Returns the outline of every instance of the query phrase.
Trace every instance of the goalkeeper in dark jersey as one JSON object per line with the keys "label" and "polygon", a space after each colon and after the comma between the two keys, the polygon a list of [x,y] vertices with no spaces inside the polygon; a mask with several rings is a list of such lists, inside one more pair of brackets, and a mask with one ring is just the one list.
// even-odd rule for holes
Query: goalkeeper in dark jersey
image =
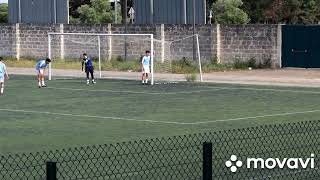
{"label": "goalkeeper in dark jersey", "polygon": [[82,65],[82,72],[85,69],[87,80],[87,84],[90,84],[89,72],[91,74],[92,84],[96,84],[96,83],[94,79],[94,68],[93,64],[92,59],[88,57],[86,53],[83,54]]}

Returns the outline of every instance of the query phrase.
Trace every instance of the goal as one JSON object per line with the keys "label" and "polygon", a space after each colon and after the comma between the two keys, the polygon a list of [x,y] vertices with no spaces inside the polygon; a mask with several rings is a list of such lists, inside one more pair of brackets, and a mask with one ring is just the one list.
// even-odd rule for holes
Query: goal
{"label": "goal", "polygon": [[[181,76],[175,74],[184,73],[177,71],[178,62],[184,61],[188,57],[192,56],[192,46],[194,41],[196,49],[195,53],[196,61],[190,61],[195,68],[199,76],[198,80],[202,82],[201,58],[200,54],[199,39],[198,35],[188,36],[178,39],[174,37],[166,40],[162,39],[155,39],[153,34],[121,34],[75,33],[48,33],[48,55],[53,61],[49,67],[49,81],[63,75],[58,73],[57,69],[61,68],[68,69],[73,69],[78,66],[81,68],[81,54],[86,53],[94,60],[96,76],[100,78],[139,80],[141,77],[141,59],[148,49],[151,53],[151,68],[150,79],[152,85],[156,83],[177,81],[182,80]],[[65,75],[76,77],[83,77],[80,71],[72,71],[72,73]]]}

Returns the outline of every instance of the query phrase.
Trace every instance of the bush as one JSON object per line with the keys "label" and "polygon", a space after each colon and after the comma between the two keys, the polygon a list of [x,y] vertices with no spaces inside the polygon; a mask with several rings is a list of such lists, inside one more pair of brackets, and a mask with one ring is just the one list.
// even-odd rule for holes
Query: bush
{"label": "bush", "polygon": [[255,63],[257,63],[255,57],[251,57],[248,62],[248,66],[252,68],[256,68],[257,64]]}
{"label": "bush", "polygon": [[173,74],[174,73],[183,74],[190,74],[194,73],[198,71],[198,66],[193,63],[192,61],[188,60],[184,57],[182,60],[176,61],[172,61],[171,65],[172,69]]}
{"label": "bush", "polygon": [[124,62],[125,61],[123,57],[121,56],[117,56],[116,59],[116,61],[120,62]]}
{"label": "bush", "polygon": [[186,74],[185,77],[186,81],[189,82],[195,82],[197,78],[197,75],[194,73],[190,74]]}
{"label": "bush", "polygon": [[219,57],[215,56],[211,58],[211,64],[218,64],[218,58]]}
{"label": "bush", "polygon": [[183,57],[180,63],[184,66],[188,66],[191,67],[192,66],[192,62],[186,58],[184,57]]}
{"label": "bush", "polygon": [[238,58],[236,58],[234,63],[233,66],[235,69],[246,69],[248,66],[248,62],[243,62]]}
{"label": "bush", "polygon": [[263,61],[263,67],[266,68],[271,68],[272,66],[272,62],[271,58],[265,58]]}

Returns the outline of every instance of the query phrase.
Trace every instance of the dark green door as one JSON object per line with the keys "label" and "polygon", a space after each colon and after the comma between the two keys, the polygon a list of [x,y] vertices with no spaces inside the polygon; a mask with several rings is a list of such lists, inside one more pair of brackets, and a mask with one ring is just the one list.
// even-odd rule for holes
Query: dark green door
{"label": "dark green door", "polygon": [[293,26],[285,25],[287,26],[283,26],[282,33],[282,66],[285,67],[299,67],[306,68],[308,65],[307,60],[309,56],[308,47],[309,45],[308,40],[309,34],[308,36],[307,30],[305,26]]}
{"label": "dark green door", "polygon": [[311,43],[310,54],[311,56],[310,67],[315,68],[320,68],[320,26],[313,26],[312,29],[312,31],[310,35],[311,37]]}
{"label": "dark green door", "polygon": [[319,68],[320,66],[320,26],[314,26],[292,25],[286,25],[282,27],[282,67],[291,67],[312,68]]}

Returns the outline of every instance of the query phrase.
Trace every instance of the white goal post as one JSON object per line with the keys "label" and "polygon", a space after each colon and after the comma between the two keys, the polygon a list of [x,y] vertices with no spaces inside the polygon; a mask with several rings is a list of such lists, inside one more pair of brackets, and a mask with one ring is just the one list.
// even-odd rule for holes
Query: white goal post
{"label": "white goal post", "polygon": [[[70,63],[74,67],[79,61],[79,54],[86,53],[98,63],[98,77],[112,79],[139,79],[141,68],[138,64],[141,64],[141,58],[146,50],[150,51],[151,60],[150,67],[150,79],[151,85],[169,82],[184,81],[183,73],[186,73],[185,78],[191,73],[199,74],[196,79],[201,82],[203,81],[201,56],[200,54],[199,35],[197,34],[183,37],[179,36],[169,36],[167,37],[161,36],[161,39],[155,39],[153,34],[119,34],[97,33],[58,33],[52,32],[48,34],[48,57],[53,60],[49,67],[48,76],[50,81],[55,74],[54,69],[55,63],[67,68]],[[195,49],[196,59],[191,62],[193,43],[196,43]],[[81,75],[74,71],[71,75],[78,77]],[[127,57],[127,61],[123,61],[123,57]],[[155,84],[155,72],[157,79]],[[185,67],[188,71],[183,71]]]}
{"label": "white goal post", "polygon": [[[151,85],[155,84],[154,83],[154,49],[153,34],[106,34],[88,33],[48,33],[48,56],[51,60],[52,59],[51,40],[52,36],[57,35],[59,35],[63,37],[65,35],[87,36],[96,36],[98,39],[98,44],[99,58],[98,56],[99,62],[99,74],[100,78],[102,77],[101,70],[101,54],[100,52],[101,48],[100,37],[107,36],[107,37],[120,36],[126,36],[130,37],[132,36],[145,37],[149,37],[150,39],[150,43],[151,61]],[[49,67],[49,72],[48,70],[49,76],[49,80],[53,79],[52,78],[52,66],[50,62]]]}

